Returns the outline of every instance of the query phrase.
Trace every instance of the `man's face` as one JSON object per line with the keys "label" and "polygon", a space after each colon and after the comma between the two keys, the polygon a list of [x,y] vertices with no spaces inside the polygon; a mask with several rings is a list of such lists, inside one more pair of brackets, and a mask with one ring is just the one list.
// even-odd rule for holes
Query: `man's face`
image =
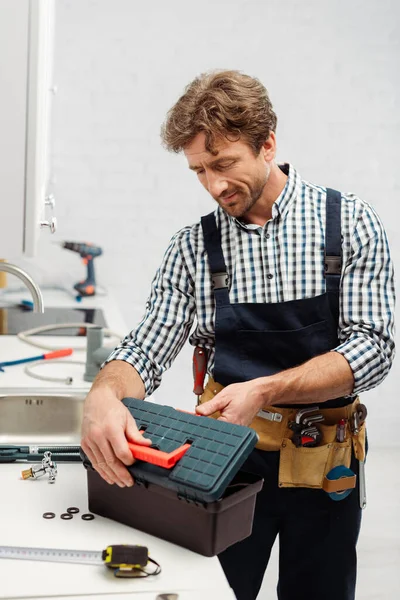
{"label": "man's face", "polygon": [[205,133],[199,133],[190,144],[185,147],[184,152],[191,170],[195,171],[202,184],[225,212],[234,217],[241,218],[245,216],[261,196],[270,174],[270,163],[266,159],[264,149],[256,156],[248,144],[242,141],[230,141],[222,139],[216,143],[215,148],[218,152],[215,156],[205,149]]}

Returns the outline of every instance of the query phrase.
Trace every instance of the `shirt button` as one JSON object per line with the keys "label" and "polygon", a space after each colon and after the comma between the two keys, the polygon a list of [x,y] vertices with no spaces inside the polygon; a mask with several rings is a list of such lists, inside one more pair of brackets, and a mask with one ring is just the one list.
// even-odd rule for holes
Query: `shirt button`
{"label": "shirt button", "polygon": [[273,278],[273,274],[269,273],[267,276],[268,279],[272,279]]}
{"label": "shirt button", "polygon": [[267,240],[268,239],[270,238],[270,234],[267,233],[266,236]]}

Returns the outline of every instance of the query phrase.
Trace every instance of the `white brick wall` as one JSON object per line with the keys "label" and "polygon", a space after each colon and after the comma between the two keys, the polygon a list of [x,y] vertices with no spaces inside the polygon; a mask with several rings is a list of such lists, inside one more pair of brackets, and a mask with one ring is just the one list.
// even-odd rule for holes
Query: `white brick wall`
{"label": "white brick wall", "polygon": [[[184,158],[168,154],[160,145],[159,130],[166,112],[196,74],[212,68],[237,68],[260,78],[269,90],[278,118],[278,159],[293,162],[305,179],[356,193],[373,204],[385,222],[395,260],[399,257],[398,176],[400,123],[399,114],[399,3],[394,0],[285,1],[237,0],[233,2],[172,0],[147,3],[128,0],[56,0],[55,82],[58,88],[54,106],[52,137],[52,161],[59,227],[58,239],[87,240],[104,246],[104,256],[96,262],[99,280],[115,292],[127,323],[133,326],[142,313],[151,280],[170,237],[180,226],[193,222],[214,207],[212,202],[186,167]],[[377,390],[365,395],[372,415],[370,430],[371,440],[396,431],[400,421],[397,405],[396,364],[387,381]],[[64,278],[72,284],[82,273],[77,257],[53,247],[44,235],[40,249],[31,266],[46,280]],[[183,351],[156,395],[159,401],[189,407],[191,403],[191,348]],[[388,422],[388,412],[380,414],[385,396],[397,423]],[[176,385],[184,372],[184,386]]]}

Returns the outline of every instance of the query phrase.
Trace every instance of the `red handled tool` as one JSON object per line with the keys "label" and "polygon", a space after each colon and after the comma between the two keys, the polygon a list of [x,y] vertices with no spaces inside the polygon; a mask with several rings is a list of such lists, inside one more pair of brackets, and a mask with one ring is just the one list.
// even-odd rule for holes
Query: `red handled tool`
{"label": "red handled tool", "polygon": [[207,367],[207,350],[201,347],[196,346],[194,350],[193,357],[193,372],[194,386],[193,391],[197,396],[199,405],[199,400],[204,391],[204,381],[206,373]]}
{"label": "red handled tool", "polygon": [[59,358],[71,355],[74,350],[70,348],[63,349],[54,351],[28,358],[19,359],[14,361],[2,362],[0,364],[0,372],[4,371],[4,367],[16,365],[41,360],[46,360],[50,359]]}
{"label": "red handled tool", "polygon": [[346,433],[346,424],[347,420],[343,418],[341,419],[340,419],[337,425],[336,442],[337,440],[340,444],[341,443],[345,441]]}

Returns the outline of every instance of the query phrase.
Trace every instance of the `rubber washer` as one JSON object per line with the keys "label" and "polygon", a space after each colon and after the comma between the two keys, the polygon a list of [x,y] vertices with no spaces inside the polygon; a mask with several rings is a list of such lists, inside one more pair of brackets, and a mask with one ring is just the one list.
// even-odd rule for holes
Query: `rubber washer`
{"label": "rubber washer", "polygon": [[80,512],[79,508],[75,507],[70,507],[66,509],[66,512],[70,514],[76,514]]}
{"label": "rubber washer", "polygon": [[82,514],[81,517],[83,520],[93,520],[95,518],[93,514],[89,513],[85,513],[87,514]]}
{"label": "rubber washer", "polygon": [[[350,477],[354,476],[354,472],[350,469],[342,465],[340,465],[335,467],[326,475],[327,479],[333,480],[337,480],[344,477]],[[344,490],[340,492],[333,492],[327,494],[331,499],[335,501],[339,501],[345,499],[352,492],[354,488],[349,488],[351,489]]]}
{"label": "rubber washer", "polygon": [[67,512],[65,513],[64,513],[60,515],[61,519],[65,520],[69,520],[73,518],[73,515]]}
{"label": "rubber washer", "polygon": [[44,514],[42,515],[44,519],[52,519],[56,517],[54,516],[56,516],[54,512],[44,512],[46,513],[42,513]]}

